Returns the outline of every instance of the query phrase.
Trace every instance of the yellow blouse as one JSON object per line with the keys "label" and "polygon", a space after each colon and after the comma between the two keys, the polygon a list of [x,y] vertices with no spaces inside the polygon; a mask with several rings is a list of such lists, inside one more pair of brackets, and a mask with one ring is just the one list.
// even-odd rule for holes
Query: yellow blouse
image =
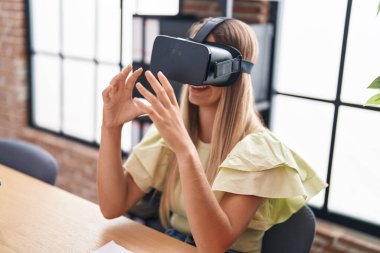
{"label": "yellow blouse", "polygon": [[[247,195],[253,195],[263,197],[264,199],[245,231],[232,246],[233,250],[244,252],[260,253],[262,240],[265,231],[275,224],[283,222],[296,212],[311,198],[327,186],[302,158],[278,140],[274,134],[267,129],[262,129],[248,135],[235,146],[227,157],[219,167],[218,173],[212,187],[215,196],[219,202],[225,192]],[[168,166],[170,161],[171,152],[153,124],[142,141],[136,146],[124,165],[125,168],[131,175],[140,189],[147,193],[152,188],[162,191]],[[184,200],[179,182],[174,191],[171,208],[172,214],[170,222],[172,227],[184,233],[191,233],[186,216]],[[210,144],[200,142],[197,147],[199,156],[204,168],[206,167],[210,149]]]}

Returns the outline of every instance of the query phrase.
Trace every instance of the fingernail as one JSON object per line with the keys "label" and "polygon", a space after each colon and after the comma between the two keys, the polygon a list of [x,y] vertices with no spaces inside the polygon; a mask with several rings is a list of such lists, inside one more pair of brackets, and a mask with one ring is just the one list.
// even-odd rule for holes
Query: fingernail
{"label": "fingernail", "polygon": [[163,75],[163,74],[160,70],[158,73],[159,75]]}

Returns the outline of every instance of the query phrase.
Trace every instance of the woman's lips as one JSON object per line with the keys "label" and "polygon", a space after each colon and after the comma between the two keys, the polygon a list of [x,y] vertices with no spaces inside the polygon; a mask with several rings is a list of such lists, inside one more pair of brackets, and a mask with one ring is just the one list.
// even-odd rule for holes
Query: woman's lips
{"label": "woman's lips", "polygon": [[193,93],[200,93],[208,89],[208,86],[202,85],[204,86],[196,86],[190,85],[190,91]]}

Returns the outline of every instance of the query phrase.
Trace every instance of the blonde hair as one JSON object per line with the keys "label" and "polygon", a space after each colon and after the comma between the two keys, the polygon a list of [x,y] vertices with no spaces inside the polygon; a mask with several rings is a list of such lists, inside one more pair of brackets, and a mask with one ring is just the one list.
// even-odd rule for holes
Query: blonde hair
{"label": "blonde hair", "polygon": [[[219,166],[227,156],[235,145],[248,134],[259,128],[263,127],[262,121],[255,106],[250,74],[242,73],[235,83],[222,89],[222,93],[218,105],[213,126],[211,140],[211,145],[208,163],[205,170],[208,181],[212,184],[218,171]],[[256,36],[251,28],[246,24],[241,21],[234,19],[230,19],[215,28],[212,34],[217,42],[233,46],[240,51],[244,59],[255,63],[258,55],[258,44]],[[169,226],[171,199],[176,185],[179,181],[178,165],[174,153],[171,160],[169,171],[161,198],[160,209],[160,217],[161,221],[164,226]],[[199,130],[198,106],[194,105],[189,102],[189,93],[187,84],[182,90],[180,106],[184,122],[188,132],[194,144],[197,145],[199,140],[198,132]],[[190,29],[190,37],[193,37],[207,19],[195,24]]]}

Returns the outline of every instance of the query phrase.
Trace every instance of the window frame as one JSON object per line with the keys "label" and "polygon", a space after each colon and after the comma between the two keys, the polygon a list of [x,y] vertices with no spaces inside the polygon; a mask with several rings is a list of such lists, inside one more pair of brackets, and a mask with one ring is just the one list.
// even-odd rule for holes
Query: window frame
{"label": "window frame", "polygon": [[[272,83],[273,90],[272,91],[272,96],[280,95],[295,98],[300,98],[334,105],[334,112],[333,119],[331,140],[328,162],[327,175],[326,182],[330,185],[326,189],[322,208],[319,208],[312,206],[311,207],[316,217],[323,219],[348,227],[371,235],[378,236],[380,233],[380,226],[372,223],[328,210],[328,205],[332,170],[335,144],[338,119],[339,110],[340,106],[346,106],[350,108],[357,108],[363,110],[367,110],[380,112],[380,107],[365,107],[362,105],[344,102],[340,99],[342,90],[344,67],[347,44],[350,21],[353,0],[347,0],[347,7],[345,17],[343,38],[342,43],[338,77],[337,84],[337,90],[335,98],[331,100],[292,94],[290,93],[280,92],[276,90]],[[276,52],[273,53],[274,57],[276,57]]]}
{"label": "window frame", "polygon": [[[63,54],[63,31],[62,27],[63,23],[63,0],[59,0],[59,49],[58,53],[53,53],[40,50],[36,52],[32,47],[32,25],[31,2],[26,0],[24,2],[25,6],[24,13],[25,17],[26,43],[25,47],[27,54],[26,60],[27,64],[28,107],[28,125],[35,129],[40,130],[59,137],[62,137],[68,140],[74,141],[92,148],[99,148],[96,135],[97,135],[97,128],[96,124],[97,120],[96,91],[98,87],[97,80],[97,69],[99,65],[118,66],[120,71],[124,67],[123,56],[123,14],[123,4],[124,0],[120,0],[120,52],[119,58],[117,63],[112,63],[105,61],[99,60],[97,55],[95,54],[93,59],[89,59],[75,56],[67,56]],[[94,114],[94,122],[95,124],[93,136],[93,140],[89,141],[69,134],[63,131],[63,76],[64,71],[63,66],[65,58],[78,61],[83,61],[89,63],[93,63],[95,68],[94,77],[94,101],[95,105]],[[33,81],[34,74],[33,57],[37,55],[55,57],[59,60],[60,84],[59,82],[60,98],[60,123],[59,132],[39,125],[35,123],[34,100],[35,96],[34,92]],[[179,4],[179,13],[175,16],[143,15],[146,17],[162,19],[166,17],[170,18],[174,17],[179,19],[184,18],[189,18],[182,15],[181,11],[183,4],[183,0],[178,0]],[[146,117],[142,117],[133,121],[139,124],[140,130],[145,129],[143,125],[151,121]],[[96,25],[99,19],[98,13],[98,2],[94,2],[95,8],[95,25]],[[148,65],[137,62],[133,62],[134,70],[141,66],[147,67]],[[128,151],[122,151],[123,155],[127,157],[130,150]],[[144,46],[145,40],[143,39],[142,53],[144,53]],[[96,26],[95,29],[95,37],[97,36],[98,30]],[[140,131],[140,139],[143,135],[144,132]],[[132,17],[140,15],[134,13]],[[97,43],[95,40],[95,48],[97,47]]]}

